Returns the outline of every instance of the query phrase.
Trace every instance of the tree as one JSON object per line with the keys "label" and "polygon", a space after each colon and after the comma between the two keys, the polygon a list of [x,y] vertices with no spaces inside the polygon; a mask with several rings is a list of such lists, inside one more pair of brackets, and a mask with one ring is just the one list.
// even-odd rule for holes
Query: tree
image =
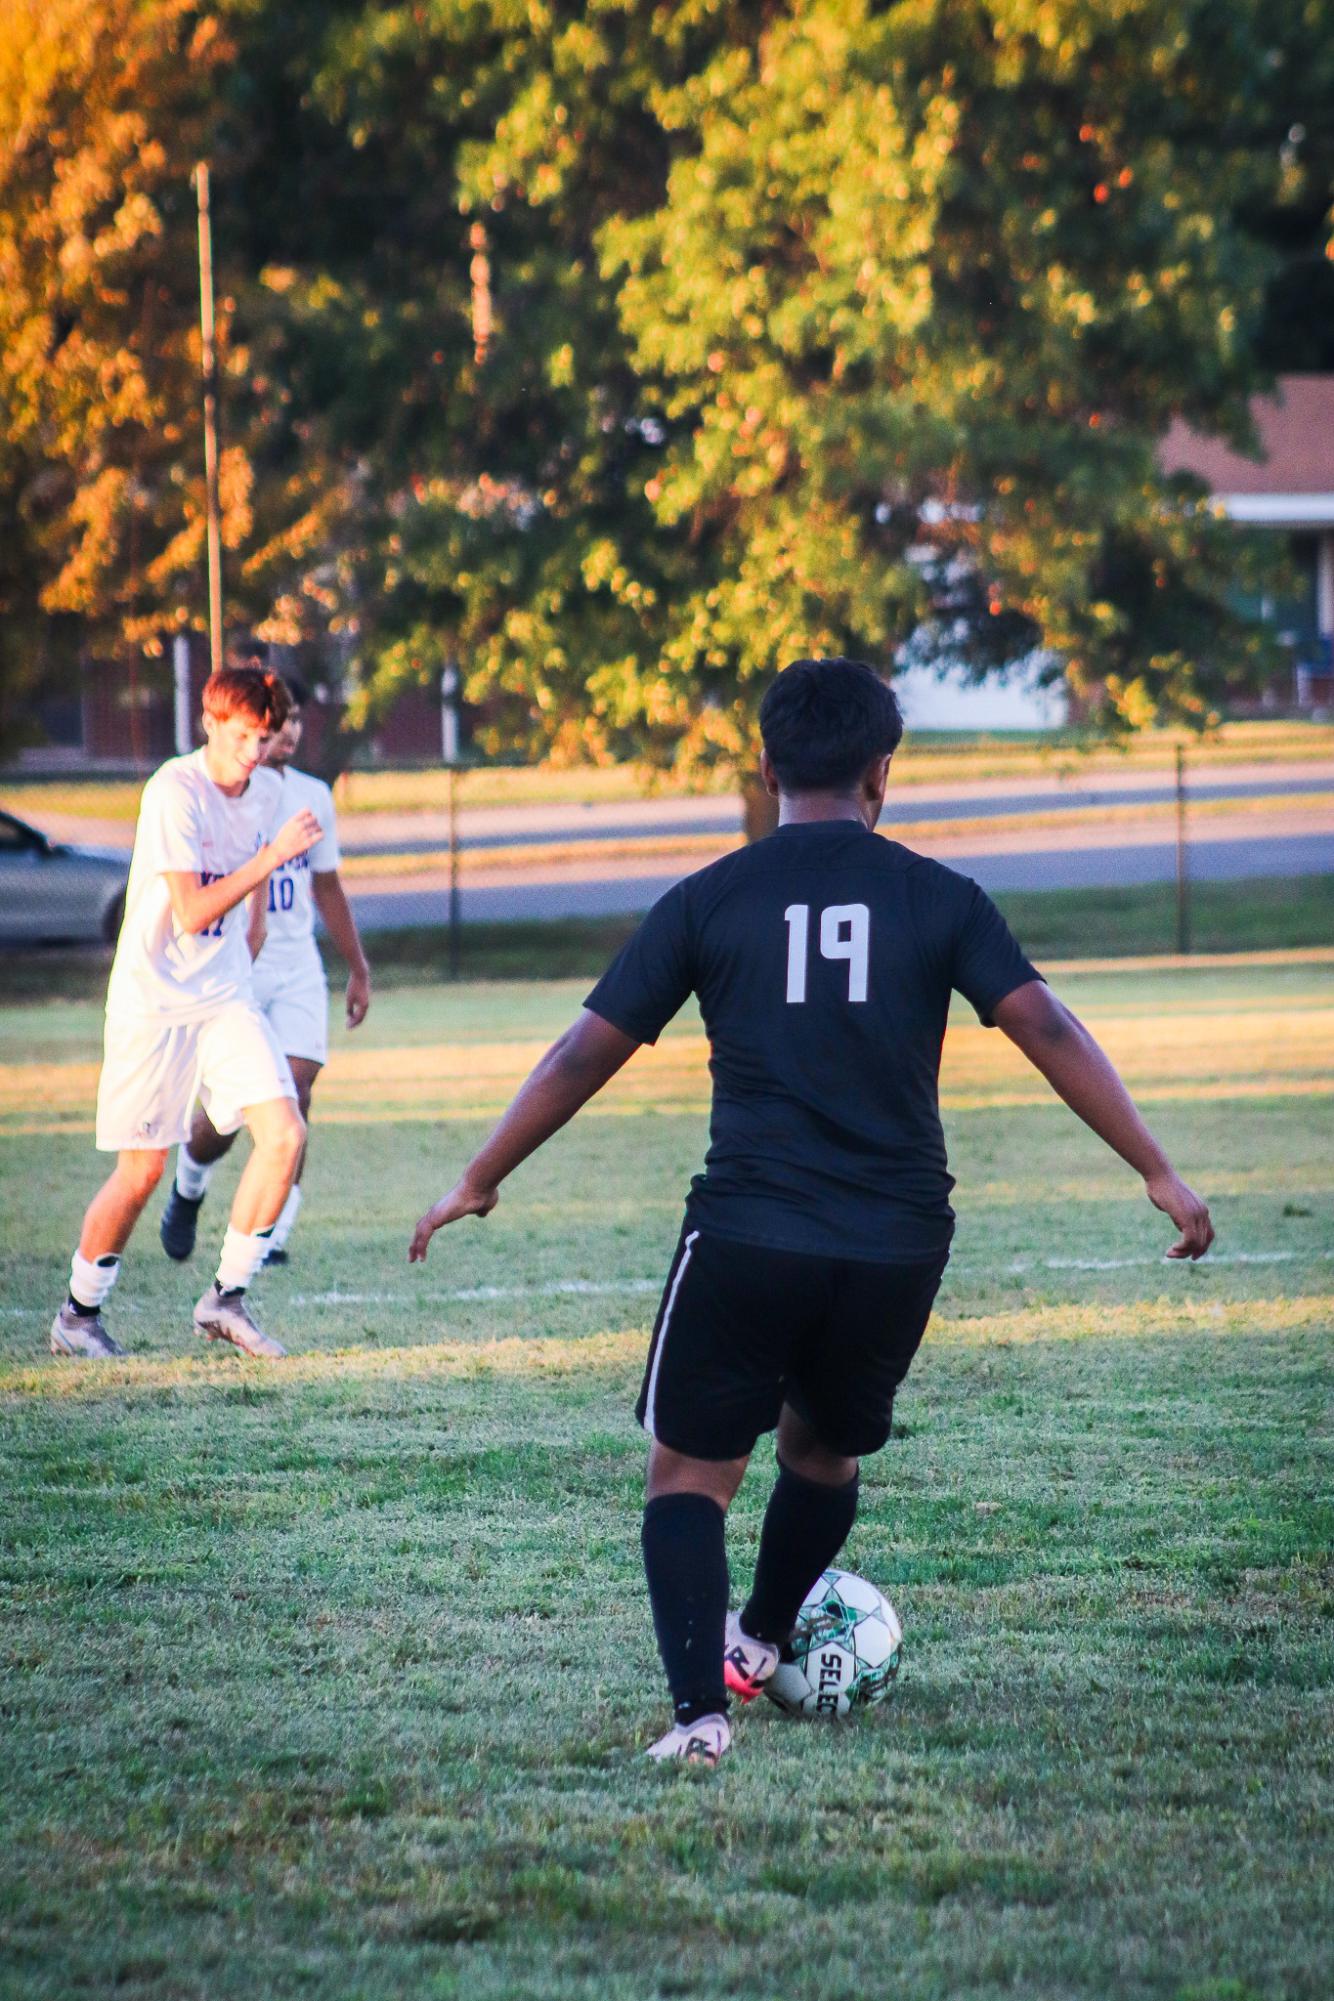
{"label": "tree", "polygon": [[[25,552],[7,579],[5,606],[30,630],[36,614],[76,616],[95,640],[140,642],[189,617],[182,594],[202,548],[202,483],[193,474],[198,432],[186,423],[197,402],[198,356],[187,335],[196,315],[187,164],[203,133],[209,79],[227,52],[214,20],[181,0],[19,0],[0,42],[0,393],[3,397],[6,528]],[[233,455],[223,469],[231,541],[244,529],[247,501],[244,471]]]}
{"label": "tree", "polygon": [[356,719],[457,659],[493,744],[597,756],[635,750],[692,770],[749,758],[756,687],[779,659],[815,649],[961,660],[980,675],[1039,653],[1109,728],[1170,716],[1197,720],[1263,664],[1262,642],[1230,609],[1236,545],[1189,482],[1160,476],[1154,448],[1173,415],[1241,440],[1286,271],[1311,255],[1329,150],[1316,0],[1272,15],[1246,0],[746,0],[650,6],[631,0],[249,0],[20,0],[21,59],[0,39],[0,502],[25,554],[0,570],[0,590],[130,644],[201,617],[202,477],[196,430],[192,161],[213,159],[223,331],[229,605],[275,637],[337,651],[352,679]]}
{"label": "tree", "polygon": [[[255,142],[243,105],[249,83],[236,30],[247,30],[267,57],[250,6],[208,7],[195,0],[14,0],[0,40],[0,699],[0,732],[16,733],[24,692],[52,671],[55,653],[76,633],[85,653],[123,657],[160,652],[167,633],[202,626],[206,614],[195,161],[217,156],[238,178]],[[268,365],[276,347],[267,293],[224,242],[219,244],[218,326],[225,422],[220,484],[231,623],[267,622],[284,637],[325,632],[338,524],[355,502],[346,453],[333,466],[302,437],[318,420],[295,406],[291,383]]]}
{"label": "tree", "polygon": [[[755,686],[781,658],[818,649],[948,658],[988,673],[1039,651],[1106,727],[1207,717],[1220,694],[1262,671],[1267,647],[1229,604],[1238,551],[1196,488],[1157,472],[1155,444],[1174,414],[1243,439],[1265,291],[1279,260],[1253,220],[1283,193],[1273,25],[1252,0],[1204,10],[1192,0],[809,1],[785,8],[648,10],[620,0],[566,10],[436,2],[366,12],[329,59],[322,101],[391,153],[434,160],[461,213],[447,220],[453,337],[402,454],[388,555],[372,548],[364,587],[370,696],[458,653],[472,697],[498,702],[506,736],[596,751],[630,745],[694,767],[749,755]],[[462,345],[462,221],[483,219],[495,288],[494,333],[484,358]]]}

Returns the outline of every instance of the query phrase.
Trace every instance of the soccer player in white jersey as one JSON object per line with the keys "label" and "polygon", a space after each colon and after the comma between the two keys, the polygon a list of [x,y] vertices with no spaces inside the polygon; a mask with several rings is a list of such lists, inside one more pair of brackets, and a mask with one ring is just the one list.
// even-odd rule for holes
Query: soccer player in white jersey
{"label": "soccer player in white jersey", "polygon": [[275,827],[276,777],[261,768],[264,748],[289,711],[288,694],[276,675],[251,667],[215,672],[203,690],[205,746],[165,764],[146,784],[140,806],[124,919],[108,985],[104,1059],[97,1101],[96,1146],[117,1155],[115,1168],[87,1209],[72,1266],[68,1298],[51,1324],[51,1352],[71,1357],[112,1358],[126,1354],[104,1326],[100,1312],[118,1276],[121,1255],[165,1165],[170,1147],[186,1137],[197,1095],[223,1131],[247,1123],[255,1148],[236,1192],[216,1277],[194,1308],[194,1330],[258,1357],[280,1358],[286,1351],[258,1327],[244,1298],[292,1184],[306,1135],[290,1070],[252,996],[252,954],[262,932],[262,890],[273,871],[312,848],[322,836],[321,824],[304,805]]}
{"label": "soccer player in white jersey", "polygon": [[[349,970],[345,1000],[347,1027],[356,1028],[364,1019],[370,1003],[370,974],[353,915],[338,874],[339,854],[332,796],[328,785],[291,765],[301,742],[305,688],[289,676],[286,686],[293,705],[265,751],[265,765],[278,779],[272,812],[281,820],[298,808],[307,809],[320,822],[321,838],[312,848],[282,864],[269,879],[266,898],[267,933],[254,965],[254,996],[290,1066],[302,1117],[308,1119],[313,1085],[328,1056],[328,983],[313,931],[316,908]],[[188,1143],[179,1149],[175,1181],[159,1226],[163,1248],[176,1260],[188,1258],[194,1249],[198,1214],[214,1164],[232,1145],[236,1132],[219,1132],[206,1107],[197,1110]],[[272,1234],[265,1264],[286,1262],[288,1240],[300,1206],[304,1148],[295,1179]]]}

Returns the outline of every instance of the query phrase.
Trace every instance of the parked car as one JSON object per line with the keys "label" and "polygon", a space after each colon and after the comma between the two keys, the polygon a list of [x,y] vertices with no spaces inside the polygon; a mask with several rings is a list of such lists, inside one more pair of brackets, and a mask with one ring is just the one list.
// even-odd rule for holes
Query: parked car
{"label": "parked car", "polygon": [[9,813],[0,811],[0,943],[87,941],[115,942],[123,916],[129,869],[129,851],[52,842],[43,832]]}

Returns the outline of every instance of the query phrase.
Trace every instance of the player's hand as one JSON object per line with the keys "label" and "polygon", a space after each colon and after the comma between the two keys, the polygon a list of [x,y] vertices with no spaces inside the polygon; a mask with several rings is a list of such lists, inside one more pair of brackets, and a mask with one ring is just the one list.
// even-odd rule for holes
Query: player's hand
{"label": "player's hand", "polygon": [[346,1022],[349,1030],[359,1026],[366,1016],[370,1004],[371,990],[369,970],[363,967],[350,972],[347,984],[345,1001],[346,1007]]}
{"label": "player's hand", "polygon": [[322,838],[323,831],[320,821],[310,809],[302,809],[284,824],[268,845],[274,868],[307,852]]}
{"label": "player's hand", "polygon": [[431,1238],[437,1230],[447,1224],[469,1215],[486,1216],[493,1210],[499,1199],[498,1188],[475,1188],[466,1178],[460,1180],[453,1189],[428,1210],[418,1221],[409,1247],[409,1262],[424,1262]]}
{"label": "player's hand", "polygon": [[1197,1260],[1205,1254],[1214,1240],[1215,1234],[1207,1205],[1175,1172],[1169,1171],[1146,1178],[1146,1193],[1154,1206],[1168,1215],[1181,1233],[1177,1241],[1166,1252],[1166,1258]]}

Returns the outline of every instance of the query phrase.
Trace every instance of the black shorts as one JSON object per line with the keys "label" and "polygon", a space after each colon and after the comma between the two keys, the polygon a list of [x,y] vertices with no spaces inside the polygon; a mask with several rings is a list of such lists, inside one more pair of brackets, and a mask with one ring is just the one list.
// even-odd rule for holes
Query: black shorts
{"label": "black shorts", "polygon": [[889,1438],[894,1394],[920,1344],[949,1254],[948,1249],[920,1262],[880,1263],[783,1251],[704,1234],[687,1226],[677,1247],[659,1308],[636,1415],[653,1437],[677,1452],[712,1461],[748,1455],[760,1435],[775,1428],[784,1402],[790,1404],[831,1450],[856,1458],[879,1449]]}

